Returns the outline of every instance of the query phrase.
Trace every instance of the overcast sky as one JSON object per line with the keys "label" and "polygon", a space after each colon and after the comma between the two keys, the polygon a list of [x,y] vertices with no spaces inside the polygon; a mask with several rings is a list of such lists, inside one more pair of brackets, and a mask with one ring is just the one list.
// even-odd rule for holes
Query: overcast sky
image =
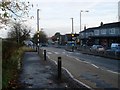
{"label": "overcast sky", "polygon": [[[28,0],[35,6],[31,9],[30,14],[30,16],[34,16],[34,18],[28,20],[27,24],[28,24],[33,28],[32,33],[32,34],[35,33],[37,25],[37,9],[40,9],[40,27],[42,27],[44,31],[45,31],[48,36],[52,36],[53,35],[57,32],[59,32],[62,34],[71,33],[72,29],[71,26],[72,20],[69,18],[74,18],[74,32],[79,33],[80,29],[80,10],[89,10],[89,12],[82,12],[81,20],[82,26],[82,31],[85,24],[87,28],[91,27],[95,27],[100,25],[100,22],[107,23],[117,22],[118,20],[118,2],[119,0],[84,0]],[[0,32],[0,36],[2,35]]]}

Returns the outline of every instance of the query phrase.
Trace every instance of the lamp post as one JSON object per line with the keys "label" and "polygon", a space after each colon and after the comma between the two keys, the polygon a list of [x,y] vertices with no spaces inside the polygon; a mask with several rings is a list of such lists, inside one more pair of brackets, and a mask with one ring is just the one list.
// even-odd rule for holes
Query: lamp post
{"label": "lamp post", "polygon": [[82,26],[81,23],[81,13],[84,12],[90,12],[87,10],[83,11],[82,9],[80,12],[80,33],[81,31]]}
{"label": "lamp post", "polygon": [[73,22],[73,18],[71,18],[72,20],[72,35],[74,33]]}
{"label": "lamp post", "polygon": [[[82,12],[90,12],[87,10],[84,11],[82,10],[80,11],[80,32],[81,32],[82,24],[81,24],[81,14]],[[81,41],[80,41],[80,44],[81,44]],[[80,36],[79,36],[80,37]],[[79,38],[80,39],[80,38]]]}
{"label": "lamp post", "polygon": [[[74,44],[75,42],[73,41],[74,33],[74,29],[73,22],[73,18],[71,18],[72,20],[72,35],[71,33],[72,37],[71,35],[72,39],[72,51],[74,51]],[[74,42],[74,43],[73,43],[73,42]]]}

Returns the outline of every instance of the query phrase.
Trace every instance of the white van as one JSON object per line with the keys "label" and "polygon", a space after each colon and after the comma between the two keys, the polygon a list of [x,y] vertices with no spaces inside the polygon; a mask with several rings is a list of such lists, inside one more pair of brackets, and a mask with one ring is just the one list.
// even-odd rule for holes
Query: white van
{"label": "white van", "polygon": [[111,45],[111,49],[115,49],[119,47],[120,47],[120,43],[112,43]]}

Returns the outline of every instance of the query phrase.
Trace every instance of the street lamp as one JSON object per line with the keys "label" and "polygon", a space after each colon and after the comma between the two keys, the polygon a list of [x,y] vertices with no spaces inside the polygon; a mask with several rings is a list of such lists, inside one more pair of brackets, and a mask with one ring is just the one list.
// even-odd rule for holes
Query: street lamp
{"label": "street lamp", "polygon": [[90,12],[87,10],[83,11],[82,9],[80,12],[80,33],[81,31],[81,26],[82,28],[81,21],[81,13],[84,12]]}
{"label": "street lamp", "polygon": [[72,19],[72,35],[74,33],[73,22],[73,18],[69,18]]}
{"label": "street lamp", "polygon": [[72,20],[72,32],[71,36],[72,38],[72,42],[75,42],[73,43],[72,44],[72,51],[74,51],[74,43],[76,42],[73,41],[74,33],[74,29],[73,22],[73,18],[71,18]]}

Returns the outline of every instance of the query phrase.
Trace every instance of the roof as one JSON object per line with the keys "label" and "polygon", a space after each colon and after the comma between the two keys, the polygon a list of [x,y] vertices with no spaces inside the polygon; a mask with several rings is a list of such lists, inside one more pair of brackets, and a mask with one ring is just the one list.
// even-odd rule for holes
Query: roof
{"label": "roof", "polygon": [[90,32],[96,29],[108,28],[112,28],[116,27],[120,28],[120,22],[115,22],[111,23],[103,24],[102,26],[96,27],[88,28],[83,31],[79,32],[81,33],[86,31],[89,32]]}
{"label": "roof", "polygon": [[103,24],[103,26],[99,26],[103,28],[108,28],[119,27],[120,29],[120,22],[113,22],[115,23],[111,23]]}

